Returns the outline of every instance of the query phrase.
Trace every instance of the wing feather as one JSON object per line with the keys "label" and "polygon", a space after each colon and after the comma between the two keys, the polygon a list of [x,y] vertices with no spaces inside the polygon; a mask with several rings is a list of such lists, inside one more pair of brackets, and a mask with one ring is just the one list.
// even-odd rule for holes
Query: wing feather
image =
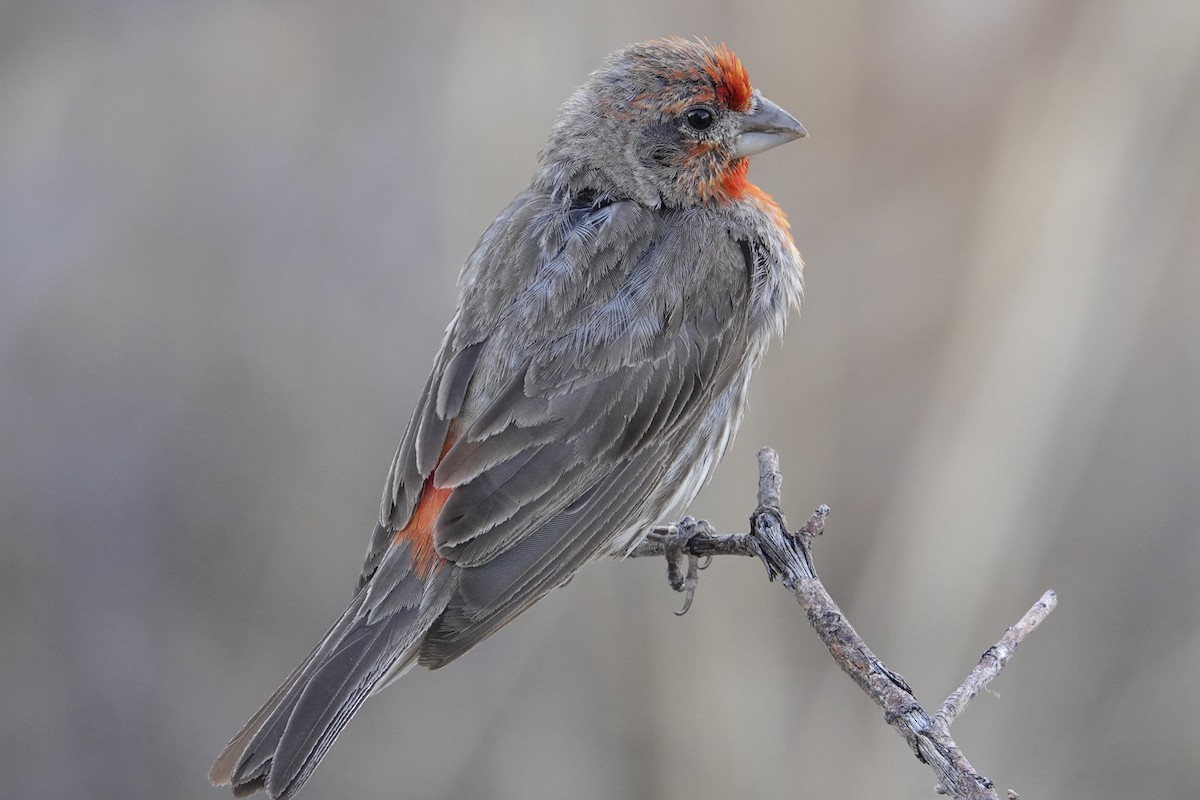
{"label": "wing feather", "polygon": [[[741,234],[718,228],[681,224],[683,214],[618,201],[582,208],[527,192],[495,222],[464,269],[460,306],[389,475],[380,525],[394,531],[406,525],[426,478],[451,491],[435,523],[434,538],[438,553],[458,568],[459,586],[421,651],[421,662],[431,666],[443,664],[486,636],[566,578],[616,538],[661,512],[678,487],[662,485],[674,460],[696,436],[713,401],[741,371],[747,357],[749,283]],[[364,575],[376,569],[387,541],[373,541]]]}
{"label": "wing feather", "polygon": [[518,545],[497,556],[485,565],[461,570],[457,595],[426,636],[417,661],[430,669],[444,666],[512,620],[547,592],[564,582],[580,565],[597,552],[611,535],[611,520],[634,517],[641,500],[637,489],[665,470],[664,446],[660,445],[645,450],[582,496],[573,509],[561,511]]}

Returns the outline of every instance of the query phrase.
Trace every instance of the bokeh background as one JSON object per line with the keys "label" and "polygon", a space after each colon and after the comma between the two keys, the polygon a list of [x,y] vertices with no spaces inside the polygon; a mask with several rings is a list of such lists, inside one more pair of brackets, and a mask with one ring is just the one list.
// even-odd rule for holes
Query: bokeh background
{"label": "bokeh background", "polygon": [[[873,648],[934,707],[996,638],[1049,586],[1060,591],[1061,607],[954,729],[978,769],[1029,798],[1191,796],[1200,737],[1200,93],[1200,2],[885,1],[592,3],[38,2],[0,4],[0,795],[11,798],[221,798],[204,779],[212,758],[349,601],[388,465],[453,305],[456,272],[486,224],[527,181],[558,105],[606,53],[632,40],[673,33],[729,42],[758,86],[807,124],[811,138],[757,158],[751,175],[786,208],[807,263],[807,307],[762,368],[737,445],[692,510],[728,532],[742,528],[754,502],[756,448],[770,444],[781,452],[787,510],[797,524],[821,501],[835,510],[816,554],[826,583]],[[306,789],[306,798],[732,798],[930,797],[931,776],[834,665],[789,598],[752,561],[723,560],[704,575],[692,612],[681,618],[658,561],[595,564],[492,640],[439,673],[416,672],[363,709]]]}

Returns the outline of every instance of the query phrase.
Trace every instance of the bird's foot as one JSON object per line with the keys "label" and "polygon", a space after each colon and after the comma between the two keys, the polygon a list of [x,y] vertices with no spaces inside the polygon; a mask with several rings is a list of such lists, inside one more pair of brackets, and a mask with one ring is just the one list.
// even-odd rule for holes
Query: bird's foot
{"label": "bird's foot", "polygon": [[[698,572],[708,566],[711,561],[711,556],[701,557],[690,551],[689,544],[696,535],[710,536],[717,533],[707,521],[686,516],[677,523],[655,529],[652,535],[663,543],[667,562],[668,582],[674,591],[685,593],[685,601],[682,609],[675,613],[681,616],[688,611],[692,603],[698,583]],[[683,566],[686,561],[686,571]]]}

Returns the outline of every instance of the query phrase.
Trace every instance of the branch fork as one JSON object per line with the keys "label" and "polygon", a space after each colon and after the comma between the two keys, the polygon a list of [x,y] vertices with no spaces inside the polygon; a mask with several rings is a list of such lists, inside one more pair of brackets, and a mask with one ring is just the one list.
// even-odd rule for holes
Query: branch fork
{"label": "branch fork", "polygon": [[[762,560],[770,580],[777,581],[793,595],[838,665],[884,710],[884,720],[904,738],[920,761],[930,766],[938,777],[936,792],[968,800],[1000,800],[992,782],[973,768],[949,734],[949,725],[999,673],[1027,635],[1037,628],[1058,602],[1051,589],[988,651],[959,687],[950,694],[933,716],[924,709],[902,676],[887,667],[870,650],[818,579],[812,555],[813,538],[821,534],[831,509],[821,504],[798,531],[788,532],[781,508],[780,492],[782,480],[775,451],[764,447],[758,454],[759,478],[758,507],[750,519],[750,533],[720,535],[705,521],[686,517],[675,524],[655,528],[631,553],[629,557],[666,556],[669,585],[686,596],[680,616],[691,608],[700,573],[716,555],[752,556]],[[1008,798],[1017,796],[1009,789]]]}

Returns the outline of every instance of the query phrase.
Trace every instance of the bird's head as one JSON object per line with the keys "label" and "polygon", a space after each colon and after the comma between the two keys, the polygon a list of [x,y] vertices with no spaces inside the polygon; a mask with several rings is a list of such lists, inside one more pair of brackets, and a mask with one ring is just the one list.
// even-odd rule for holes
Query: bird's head
{"label": "bird's head", "polygon": [[801,123],[752,88],[739,59],[724,46],[714,47],[704,42],[670,38],[636,44],[616,52],[564,103],[548,143],[541,153],[543,180],[560,189],[603,191],[655,206],[684,207],[700,203],[738,199],[747,188],[748,157],[807,134]]}

